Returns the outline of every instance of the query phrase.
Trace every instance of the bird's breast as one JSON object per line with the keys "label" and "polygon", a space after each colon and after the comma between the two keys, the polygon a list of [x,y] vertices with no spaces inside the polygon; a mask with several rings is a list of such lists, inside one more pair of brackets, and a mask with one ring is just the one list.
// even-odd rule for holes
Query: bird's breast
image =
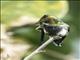
{"label": "bird's breast", "polygon": [[69,32],[67,30],[63,28],[58,34],[59,35],[64,36]]}
{"label": "bird's breast", "polygon": [[44,31],[46,31],[50,36],[54,36],[58,34],[57,33],[61,31],[61,28],[57,26],[53,26],[45,25],[44,27]]}

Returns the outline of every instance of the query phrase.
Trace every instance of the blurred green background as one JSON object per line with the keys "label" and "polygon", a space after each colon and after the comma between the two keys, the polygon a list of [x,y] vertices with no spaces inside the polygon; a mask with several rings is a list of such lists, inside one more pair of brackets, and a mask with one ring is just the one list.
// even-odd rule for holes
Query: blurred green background
{"label": "blurred green background", "polygon": [[[52,16],[56,16],[57,18],[61,19],[66,23],[70,25],[70,32],[69,34],[64,41],[63,46],[61,47],[57,47],[52,44],[50,44],[45,48],[46,52],[45,53],[41,53],[37,55],[36,55],[31,59],[34,60],[69,60],[70,58],[70,60],[74,59],[74,60],[76,59],[80,59],[80,50],[79,52],[80,46],[79,48],[80,44],[80,1],[1,1],[1,24],[5,24],[7,28],[8,29],[9,29],[15,26],[16,28],[14,29],[12,30],[13,34],[13,40],[14,38],[16,39],[18,38],[23,40],[24,41],[28,42],[31,46],[32,45],[31,49],[29,49],[28,53],[24,54],[26,55],[30,54],[33,51],[39,46],[40,40],[40,32],[35,30],[36,27],[34,26],[22,27],[23,25],[32,24],[38,21],[39,21],[39,20],[44,14],[48,14]],[[48,39],[46,35],[45,41],[46,40]],[[72,56],[72,58],[70,57],[69,56]],[[19,28],[16,27],[21,27]],[[24,57],[23,55],[22,58]],[[68,56],[66,55],[70,55]]]}

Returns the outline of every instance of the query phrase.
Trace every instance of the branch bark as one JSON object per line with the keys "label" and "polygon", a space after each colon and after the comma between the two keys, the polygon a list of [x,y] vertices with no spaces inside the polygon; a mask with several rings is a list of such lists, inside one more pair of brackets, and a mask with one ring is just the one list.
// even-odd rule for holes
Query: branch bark
{"label": "branch bark", "polygon": [[23,59],[25,60],[29,60],[35,55],[43,50],[47,45],[51,43],[54,39],[52,36],[50,39],[49,39],[39,47],[29,55],[28,56]]}

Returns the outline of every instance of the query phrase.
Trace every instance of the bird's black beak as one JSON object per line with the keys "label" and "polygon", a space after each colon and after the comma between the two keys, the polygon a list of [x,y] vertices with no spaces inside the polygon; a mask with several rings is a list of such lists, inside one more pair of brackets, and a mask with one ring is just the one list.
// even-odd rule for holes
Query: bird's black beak
{"label": "bird's black beak", "polygon": [[68,27],[68,33],[70,31],[70,27]]}

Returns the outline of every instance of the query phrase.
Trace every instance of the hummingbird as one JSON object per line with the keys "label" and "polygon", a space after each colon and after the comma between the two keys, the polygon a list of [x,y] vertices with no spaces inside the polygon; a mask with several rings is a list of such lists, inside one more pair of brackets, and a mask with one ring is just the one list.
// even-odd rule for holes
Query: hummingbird
{"label": "hummingbird", "polygon": [[61,20],[55,17],[47,15],[43,15],[40,19],[38,23],[38,27],[36,29],[40,31],[41,33],[41,37],[40,41],[41,39],[41,44],[45,43],[44,42],[44,38],[46,34],[50,37],[48,38],[58,36],[57,38],[53,40],[53,44],[56,46],[62,46],[63,41],[68,34],[70,30],[70,26],[69,25],[65,23]]}

